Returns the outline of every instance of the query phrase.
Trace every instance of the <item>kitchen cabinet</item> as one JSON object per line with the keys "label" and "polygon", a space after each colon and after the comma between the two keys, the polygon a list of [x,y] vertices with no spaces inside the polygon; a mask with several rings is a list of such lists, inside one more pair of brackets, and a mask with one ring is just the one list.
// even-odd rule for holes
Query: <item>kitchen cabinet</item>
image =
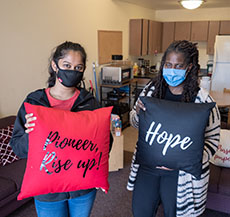
{"label": "kitchen cabinet", "polygon": [[112,31],[102,30],[98,30],[98,57],[100,66],[102,64],[111,63],[112,61],[112,55],[116,54],[117,55],[121,55],[122,53],[122,31]]}
{"label": "kitchen cabinet", "polygon": [[216,35],[230,35],[230,20],[216,21],[194,21],[172,22],[161,22],[143,19],[130,19],[130,39],[129,54],[135,56],[143,56],[148,54],[152,55],[158,52],[164,52],[173,41],[178,40],[201,41],[207,42],[207,48],[206,53],[210,55],[214,55],[214,49],[215,39]]}
{"label": "kitchen cabinet", "polygon": [[208,32],[209,22],[207,21],[193,21],[191,24],[191,41],[207,41],[208,39]]}
{"label": "kitchen cabinet", "polygon": [[175,22],[175,40],[189,40],[191,39],[190,34],[191,36],[191,22]]}
{"label": "kitchen cabinet", "polygon": [[142,49],[141,54],[142,56],[147,55],[148,51],[148,29],[149,21],[145,19],[143,19],[142,24]]}
{"label": "kitchen cabinet", "polygon": [[163,53],[174,40],[175,28],[175,22],[164,22],[162,28],[162,51]]}
{"label": "kitchen cabinet", "polygon": [[133,56],[142,56],[147,55],[148,51],[148,31],[149,21],[145,19],[131,19],[129,23],[129,54]]}
{"label": "kitchen cabinet", "polygon": [[212,55],[214,54],[214,47],[216,35],[220,34],[219,33],[220,23],[220,21],[209,21],[209,29],[208,34],[207,49],[207,54]]}
{"label": "kitchen cabinet", "polygon": [[229,35],[230,33],[230,21],[226,21],[228,20],[224,21],[220,21],[220,29],[219,34],[222,35]]}
{"label": "kitchen cabinet", "polygon": [[148,53],[149,55],[161,52],[162,36],[162,22],[159,22],[150,20],[149,23],[149,33],[148,40],[149,38],[148,45]]}

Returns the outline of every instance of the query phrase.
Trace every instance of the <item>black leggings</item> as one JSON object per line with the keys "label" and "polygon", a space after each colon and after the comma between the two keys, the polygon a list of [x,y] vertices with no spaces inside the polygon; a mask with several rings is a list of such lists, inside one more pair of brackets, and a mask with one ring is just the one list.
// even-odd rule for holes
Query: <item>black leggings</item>
{"label": "black leggings", "polygon": [[138,172],[135,183],[135,187],[133,192],[132,205],[132,209],[134,217],[155,217],[159,203],[162,202],[164,210],[165,217],[176,217],[176,201],[178,178],[178,171],[176,170],[171,171],[158,169],[150,169],[139,166]]}

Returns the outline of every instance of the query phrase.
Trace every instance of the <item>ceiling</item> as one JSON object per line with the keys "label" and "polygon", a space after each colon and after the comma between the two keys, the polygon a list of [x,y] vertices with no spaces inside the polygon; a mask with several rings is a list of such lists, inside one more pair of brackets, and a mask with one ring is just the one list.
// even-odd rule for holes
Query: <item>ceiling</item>
{"label": "ceiling", "polygon": [[[114,0],[117,1],[121,1],[130,3],[138,5],[143,7],[152,9],[157,10],[162,10],[179,9],[183,9],[183,8],[178,2],[178,0]],[[200,8],[211,8],[230,7],[230,0],[206,0],[206,2],[202,4]]]}

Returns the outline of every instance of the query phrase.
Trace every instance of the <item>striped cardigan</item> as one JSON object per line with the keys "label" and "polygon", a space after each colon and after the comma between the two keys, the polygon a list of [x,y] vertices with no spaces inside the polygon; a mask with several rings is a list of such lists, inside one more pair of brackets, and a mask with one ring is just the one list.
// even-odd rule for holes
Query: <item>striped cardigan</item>
{"label": "striped cardigan", "polygon": [[[207,193],[209,178],[209,161],[216,151],[218,146],[220,133],[220,114],[216,105],[212,110],[210,114],[208,126],[206,127],[205,134],[205,142],[203,156],[202,164],[203,162],[201,179],[196,181],[196,178],[190,174],[183,171],[179,171],[177,193],[177,209],[176,216],[181,217],[194,217],[198,216],[204,212],[206,203]],[[135,150],[132,161],[131,166],[128,184],[127,185],[127,189],[131,191],[134,189],[135,182],[136,176],[138,172],[139,165],[135,163],[136,155],[136,150]],[[195,103],[202,103],[213,102],[212,98],[205,89],[200,89],[195,100]],[[136,104],[130,113],[130,122],[133,127],[138,128],[139,117],[136,113]],[[154,87],[152,87],[147,94],[147,96],[151,97]],[[140,96],[144,96],[147,90],[147,85],[141,93]]]}

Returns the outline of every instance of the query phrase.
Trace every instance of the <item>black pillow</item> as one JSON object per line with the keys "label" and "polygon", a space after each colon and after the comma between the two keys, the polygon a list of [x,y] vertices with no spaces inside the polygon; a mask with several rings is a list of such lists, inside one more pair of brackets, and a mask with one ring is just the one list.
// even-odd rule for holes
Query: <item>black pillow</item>
{"label": "black pillow", "polygon": [[164,166],[168,168],[182,170],[193,175],[198,179],[200,178],[202,170],[202,159],[204,143],[204,133],[208,122],[211,109],[215,106],[215,103],[188,103],[171,101],[159,99],[152,97],[140,97],[146,108],[146,111],[140,111],[139,118],[139,130],[136,162],[142,165],[145,165],[153,167],[158,166]]}

